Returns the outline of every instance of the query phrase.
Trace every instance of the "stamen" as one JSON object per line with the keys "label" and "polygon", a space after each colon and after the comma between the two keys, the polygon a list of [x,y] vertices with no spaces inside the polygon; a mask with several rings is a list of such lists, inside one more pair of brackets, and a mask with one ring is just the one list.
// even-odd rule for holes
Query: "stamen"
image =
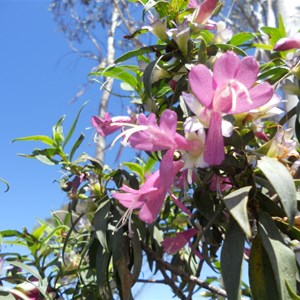
{"label": "stamen", "polygon": [[[126,130],[120,133],[114,140],[111,145],[112,148],[117,141],[118,140],[124,136],[125,136],[123,143],[127,144],[128,140],[132,134],[133,134],[140,131],[148,129],[148,126],[144,125],[127,124],[126,122],[125,126],[133,127],[133,128]],[[118,125],[124,125],[121,123],[115,123]],[[112,124],[114,124],[113,122]]]}

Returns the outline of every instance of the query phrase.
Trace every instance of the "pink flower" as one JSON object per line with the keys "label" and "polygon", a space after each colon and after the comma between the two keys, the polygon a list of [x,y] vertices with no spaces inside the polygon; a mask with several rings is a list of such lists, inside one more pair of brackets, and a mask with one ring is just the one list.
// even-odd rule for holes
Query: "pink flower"
{"label": "pink flower", "polygon": [[177,114],[173,111],[168,109],[163,112],[161,116],[159,126],[157,123],[156,116],[152,113],[147,117],[143,114],[139,114],[137,122],[141,126],[141,130],[137,131],[130,135],[129,139],[129,143],[131,147],[139,150],[152,151],[156,151],[172,149],[181,148],[187,148],[187,143],[185,138],[176,132],[177,122]]}
{"label": "pink flower", "polygon": [[209,18],[212,14],[216,7],[218,2],[218,0],[204,0],[200,5],[199,2],[196,0],[190,0],[189,4],[188,5],[189,8],[196,8],[196,10],[193,19],[195,23],[200,24],[204,24],[208,22]]}
{"label": "pink flower", "polygon": [[272,86],[268,83],[255,84],[258,76],[259,66],[256,60],[252,57],[247,57],[240,59],[235,53],[228,51],[220,56],[215,63],[213,73],[204,65],[198,65],[192,68],[189,74],[189,81],[192,92],[196,96],[198,100],[210,113],[210,118],[204,158],[207,163],[211,165],[218,165],[225,159],[224,150],[224,140],[222,134],[222,114],[237,114],[245,112],[258,107],[268,102],[272,97],[274,92]]}
{"label": "pink flower", "polygon": [[144,184],[137,190],[136,190],[124,185],[119,189],[123,192],[117,192],[113,193],[113,197],[119,201],[124,207],[128,208],[128,211],[126,212],[125,219],[130,218],[131,214],[134,209],[139,209],[139,218],[146,223],[153,223],[161,210],[166,194],[170,189],[173,183],[175,177],[184,164],[180,161],[173,162],[173,151],[168,151],[163,158],[160,165],[160,169],[148,177]]}
{"label": "pink flower", "polygon": [[162,243],[163,248],[164,246],[164,251],[169,254],[173,254],[175,253],[181,249],[188,243],[190,239],[198,233],[198,230],[194,228],[192,228],[180,233],[176,233],[176,236],[174,237],[166,238]]}
{"label": "pink flower", "polygon": [[105,113],[103,118],[101,118],[97,116],[92,117],[91,124],[96,128],[97,132],[100,136],[106,136],[120,129],[124,124],[125,123],[132,123],[135,119],[131,117],[121,116],[111,118],[110,114],[109,113]]}
{"label": "pink flower", "polygon": [[298,37],[287,37],[279,39],[275,45],[274,48],[275,51],[284,51],[294,49],[300,49],[300,36]]}

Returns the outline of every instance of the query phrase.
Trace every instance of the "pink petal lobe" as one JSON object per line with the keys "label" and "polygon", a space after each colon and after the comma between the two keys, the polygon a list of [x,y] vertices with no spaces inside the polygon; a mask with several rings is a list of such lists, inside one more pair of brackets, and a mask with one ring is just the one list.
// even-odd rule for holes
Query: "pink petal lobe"
{"label": "pink petal lobe", "polygon": [[198,1],[199,0],[190,0],[188,4],[188,8],[196,8],[200,5]]}
{"label": "pink petal lobe", "polygon": [[153,223],[160,212],[161,209],[163,204],[166,193],[164,189],[160,188],[154,192],[150,193],[146,196],[144,205],[142,207],[138,215],[141,220],[149,224]]}
{"label": "pink petal lobe", "polygon": [[193,93],[204,106],[208,107],[211,105],[214,93],[213,84],[213,79],[211,71],[205,66],[203,65],[198,65],[194,67],[193,67],[190,72],[188,77],[190,86]]}
{"label": "pink petal lobe", "polygon": [[174,151],[175,150],[171,149],[167,151],[160,163],[160,170],[159,168],[160,174],[160,182],[161,182],[160,186],[164,188],[167,192],[169,190],[174,181],[173,171],[174,173],[173,161]]}
{"label": "pink petal lobe", "polygon": [[202,24],[206,23],[208,19],[212,14],[215,9],[218,2],[218,0],[206,0],[201,4],[199,12],[197,16],[196,21],[198,24]]}
{"label": "pink petal lobe", "polygon": [[204,160],[210,165],[217,165],[221,164],[225,157],[224,150],[224,139],[222,135],[222,117],[219,113],[215,112],[212,112],[211,116],[210,125],[208,131],[205,147],[204,154]]}
{"label": "pink petal lobe", "polygon": [[198,233],[198,230],[194,228],[192,228],[180,233],[177,233],[175,237],[166,238],[162,243],[162,245],[164,248],[165,252],[170,253],[168,254],[173,254],[180,250],[181,249],[188,243],[190,239]]}
{"label": "pink petal lobe", "polygon": [[253,101],[253,105],[252,108],[256,108],[261,106],[265,104],[272,98],[274,94],[274,90],[272,86],[268,83],[266,81],[255,86],[249,90],[250,96]]}
{"label": "pink petal lobe", "polygon": [[221,55],[217,60],[214,65],[214,78],[219,88],[226,84],[229,80],[234,79],[238,70],[240,66],[240,61],[238,57],[234,52],[228,51],[225,53]]}
{"label": "pink petal lobe", "polygon": [[256,60],[252,57],[246,57],[242,59],[242,60],[235,76],[236,80],[237,80],[244,85],[248,89],[252,87],[256,81],[259,70],[259,66]]}
{"label": "pink petal lobe", "polygon": [[177,125],[177,115],[174,111],[167,109],[162,114],[160,120],[160,129],[165,133],[169,135],[169,138],[173,138],[175,134]]}
{"label": "pink petal lobe", "polygon": [[300,49],[300,38],[282,38],[275,44],[274,49],[276,51],[284,51],[294,49]]}

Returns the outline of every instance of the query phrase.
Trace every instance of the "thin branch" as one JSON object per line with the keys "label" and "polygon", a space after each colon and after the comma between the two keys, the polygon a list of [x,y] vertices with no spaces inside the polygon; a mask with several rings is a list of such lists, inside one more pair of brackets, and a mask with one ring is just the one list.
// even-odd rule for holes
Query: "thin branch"
{"label": "thin branch", "polygon": [[172,265],[168,263],[162,259],[151,249],[142,241],[141,240],[141,244],[142,248],[152,259],[156,261],[157,265],[181,277],[185,280],[194,283],[199,286],[210,291],[215,294],[219,295],[220,296],[227,297],[227,292],[223,289],[208,283],[193,275],[190,275],[178,269]]}
{"label": "thin branch", "polygon": [[187,299],[183,293],[180,288],[178,288],[174,281],[168,275],[164,267],[163,266],[158,264],[158,267],[160,271],[164,277],[167,285],[169,285],[172,289],[175,295],[181,299],[182,300],[187,300]]}
{"label": "thin branch", "polygon": [[163,284],[167,284],[166,280],[164,279],[159,280],[153,279],[138,279],[137,282],[142,283],[152,283]]}

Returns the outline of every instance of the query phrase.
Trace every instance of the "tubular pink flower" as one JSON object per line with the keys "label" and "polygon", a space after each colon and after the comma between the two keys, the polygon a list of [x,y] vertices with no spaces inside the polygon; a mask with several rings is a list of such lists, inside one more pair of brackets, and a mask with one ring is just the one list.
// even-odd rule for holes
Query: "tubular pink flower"
{"label": "tubular pink flower", "polygon": [[[135,120],[131,117],[121,116],[115,117],[111,117],[109,113],[105,113],[103,118],[101,118],[97,116],[92,117],[91,121],[92,125],[96,128],[97,132],[100,136],[106,136],[113,133],[121,128],[124,124],[125,123],[131,123]],[[116,124],[118,123],[122,123],[120,125]]]}
{"label": "tubular pink flower", "polygon": [[195,8],[197,9],[196,13],[195,22],[199,24],[205,24],[208,20],[210,16],[211,16],[217,5],[218,1],[219,0],[204,0],[200,5],[199,2],[196,0],[190,0],[189,4],[188,5],[189,8]]}
{"label": "tubular pink flower", "polygon": [[300,49],[300,36],[299,38],[295,37],[285,37],[287,38],[282,38],[278,40],[274,47],[274,50],[277,51],[285,51],[293,49]]}
{"label": "tubular pink flower", "polygon": [[173,183],[175,177],[184,164],[180,161],[173,162],[173,152],[168,150],[161,162],[160,169],[148,177],[144,184],[137,190],[131,188],[125,185],[122,186],[120,190],[124,192],[117,192],[113,193],[113,197],[119,201],[124,207],[128,208],[129,217],[134,209],[139,209],[139,218],[146,223],[153,223],[161,210],[166,194],[170,189]]}
{"label": "tubular pink flower", "polygon": [[164,251],[169,254],[173,254],[177,252],[181,249],[188,243],[190,239],[198,233],[198,230],[194,228],[192,228],[180,233],[176,233],[176,236],[174,237],[166,238],[162,243],[163,248],[164,246]]}
{"label": "tubular pink flower", "polygon": [[223,114],[237,114],[249,111],[263,105],[269,101],[274,93],[272,86],[266,82],[255,85],[259,70],[259,66],[256,60],[252,57],[247,57],[240,59],[235,53],[228,51],[219,57],[215,63],[213,73],[204,65],[198,65],[192,68],[189,74],[189,81],[192,92],[197,98],[199,102],[203,104],[206,109],[211,112],[208,132],[204,157],[205,161],[211,165],[219,165],[224,159],[224,142],[221,127]]}

